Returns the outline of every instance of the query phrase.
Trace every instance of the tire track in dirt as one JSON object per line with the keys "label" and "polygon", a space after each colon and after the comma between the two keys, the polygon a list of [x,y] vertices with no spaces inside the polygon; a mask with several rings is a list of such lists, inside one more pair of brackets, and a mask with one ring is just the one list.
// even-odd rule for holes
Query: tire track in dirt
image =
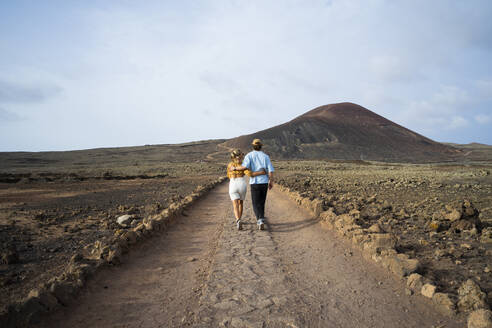
{"label": "tire track in dirt", "polygon": [[151,239],[131,251],[121,266],[110,268],[93,279],[76,303],[55,314],[44,323],[43,327],[273,327],[463,327],[463,321],[438,315],[428,301],[419,296],[403,295],[404,285],[375,264],[364,260],[360,254],[329,231],[324,231],[310,213],[300,208],[284,194],[274,189],[269,193],[267,201],[267,231],[258,231],[248,196],[246,200],[243,231],[236,231],[226,184],[222,184],[194,205],[162,234]]}

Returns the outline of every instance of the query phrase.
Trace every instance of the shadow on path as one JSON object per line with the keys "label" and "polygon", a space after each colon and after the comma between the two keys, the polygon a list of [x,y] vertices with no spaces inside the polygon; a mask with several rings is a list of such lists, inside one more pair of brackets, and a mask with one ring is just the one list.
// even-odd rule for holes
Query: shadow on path
{"label": "shadow on path", "polygon": [[304,229],[311,226],[318,224],[319,220],[314,218],[304,219],[299,220],[290,222],[282,222],[282,221],[275,223],[269,222],[268,218],[267,217],[265,224],[266,222],[267,229],[268,231],[277,232],[290,232]]}

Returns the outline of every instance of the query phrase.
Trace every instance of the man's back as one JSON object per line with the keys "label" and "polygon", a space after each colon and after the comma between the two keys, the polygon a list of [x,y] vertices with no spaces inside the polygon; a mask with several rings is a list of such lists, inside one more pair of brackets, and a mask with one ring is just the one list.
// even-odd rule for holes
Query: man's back
{"label": "man's back", "polygon": [[[259,170],[264,169],[269,173],[275,171],[268,155],[261,151],[254,150],[248,153],[245,157],[243,161],[242,166],[247,167],[250,171],[254,172]],[[250,184],[268,184],[269,180],[268,174],[264,175],[260,175],[255,177],[250,177]]]}

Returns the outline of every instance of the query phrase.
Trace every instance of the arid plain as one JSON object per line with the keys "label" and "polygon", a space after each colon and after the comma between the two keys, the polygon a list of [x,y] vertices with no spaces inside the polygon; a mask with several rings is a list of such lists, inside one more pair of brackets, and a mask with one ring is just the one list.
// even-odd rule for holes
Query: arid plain
{"label": "arid plain", "polygon": [[[462,145],[437,143],[393,123],[357,105],[344,103],[316,109],[288,123],[258,133],[265,142],[265,151],[271,154],[276,170],[276,189],[272,196],[279,204],[269,204],[273,215],[267,236],[256,236],[250,228],[241,236],[224,217],[232,217],[227,199],[215,191],[208,201],[220,201],[221,205],[199,204],[191,218],[183,209],[222,181],[231,147],[249,148],[242,145],[250,136],[227,140],[210,140],[184,144],[98,149],[64,152],[0,153],[0,241],[1,245],[0,312],[10,328],[36,322],[52,312],[65,313],[76,303],[80,288],[93,279],[97,280],[90,289],[104,281],[91,267],[105,267],[117,273],[122,256],[139,238],[176,230],[176,234],[152,242],[165,246],[186,244],[186,234],[193,235],[193,226],[199,224],[196,237],[203,245],[195,270],[184,283],[192,286],[188,294],[181,295],[169,281],[189,273],[164,269],[160,282],[165,293],[175,293],[159,317],[163,326],[250,326],[267,327],[322,326],[330,322],[343,327],[361,321],[360,327],[369,327],[381,320],[378,311],[401,311],[387,307],[377,311],[369,307],[373,299],[383,300],[386,296],[373,288],[365,298],[355,297],[367,287],[364,275],[379,275],[368,263],[379,262],[397,277],[390,285],[407,298],[393,301],[404,305],[405,313],[396,314],[381,326],[390,327],[393,319],[412,327],[437,321],[440,327],[460,325],[473,310],[490,309],[492,291],[492,147],[478,144]],[[284,286],[279,289],[243,290],[242,273],[233,271],[214,282],[214,275],[229,270],[220,266],[228,259],[250,264],[252,253],[254,261],[245,269],[256,272],[266,265],[278,279],[269,278],[259,284]],[[355,288],[349,278],[339,281],[346,288],[353,288],[354,297],[341,305],[328,296],[333,292],[340,292],[340,287],[330,287],[324,273],[340,280],[337,268],[328,268],[329,257],[362,269],[353,272],[360,287]],[[381,160],[358,160],[362,153],[358,145],[367,133],[373,133],[374,155]],[[383,143],[399,137],[409,150],[403,160],[384,159],[399,143]],[[362,312],[351,309],[356,318],[338,321],[332,316],[345,306],[354,307],[350,302],[363,302]],[[171,247],[172,268],[197,261],[196,257],[184,258],[178,249]],[[314,215],[296,211],[278,190],[290,195],[300,208],[307,207]],[[228,319],[228,311],[238,305],[250,310]],[[448,319],[424,315],[427,304]],[[359,131],[357,124],[364,126],[366,133],[347,136],[343,131]],[[179,225],[163,220],[175,214],[181,217]],[[75,285],[57,283],[55,277],[70,278]],[[285,302],[276,295],[286,288],[295,288],[286,294]],[[138,255],[147,256],[149,245],[139,247]],[[221,288],[231,291],[230,299],[222,299]],[[321,295],[303,297],[306,288]],[[365,259],[353,246],[364,245]],[[349,113],[358,120],[349,121],[339,113]],[[81,306],[73,320],[89,311]],[[327,159],[330,148],[339,159]],[[128,263],[127,273],[140,269]],[[317,291],[312,287],[318,284],[328,284]],[[335,125],[345,126],[345,130],[332,130]],[[380,274],[377,287],[386,283]],[[296,309],[298,301],[304,302],[304,307]],[[82,293],[87,304],[91,295]],[[255,244],[263,251],[254,254]],[[167,256],[164,248],[158,258]],[[414,155],[418,164],[409,163]],[[219,287],[229,280],[230,287]],[[231,275],[240,280],[230,282]],[[282,319],[289,312],[290,320]],[[126,321],[124,312],[119,320]],[[367,314],[372,320],[363,321]]]}
{"label": "arid plain", "polygon": [[223,174],[223,169],[219,163],[205,162],[207,154],[215,152],[217,141],[175,146],[148,146],[144,147],[53,153],[5,153],[1,155],[0,210],[0,240],[2,247],[2,259],[0,280],[1,308],[4,313],[8,304],[24,299],[30,291],[40,284],[62,273],[71,257],[93,242],[113,235],[120,227],[115,218],[125,214],[134,216],[134,225],[145,217],[162,211],[172,203],[180,200],[200,186],[211,182]]}

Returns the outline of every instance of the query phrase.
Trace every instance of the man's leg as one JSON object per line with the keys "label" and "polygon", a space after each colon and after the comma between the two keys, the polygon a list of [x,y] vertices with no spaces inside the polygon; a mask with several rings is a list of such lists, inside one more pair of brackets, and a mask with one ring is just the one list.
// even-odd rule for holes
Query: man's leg
{"label": "man's leg", "polygon": [[260,200],[260,195],[261,197],[258,185],[256,184],[251,184],[250,186],[252,203],[253,209],[257,220],[261,219],[260,218],[259,214],[259,208],[258,208]]}
{"label": "man's leg", "polygon": [[264,219],[265,205],[267,194],[268,188],[268,184],[261,184],[257,186],[259,186],[259,190],[258,194],[259,194],[258,206],[258,210],[260,218],[260,219]]}

